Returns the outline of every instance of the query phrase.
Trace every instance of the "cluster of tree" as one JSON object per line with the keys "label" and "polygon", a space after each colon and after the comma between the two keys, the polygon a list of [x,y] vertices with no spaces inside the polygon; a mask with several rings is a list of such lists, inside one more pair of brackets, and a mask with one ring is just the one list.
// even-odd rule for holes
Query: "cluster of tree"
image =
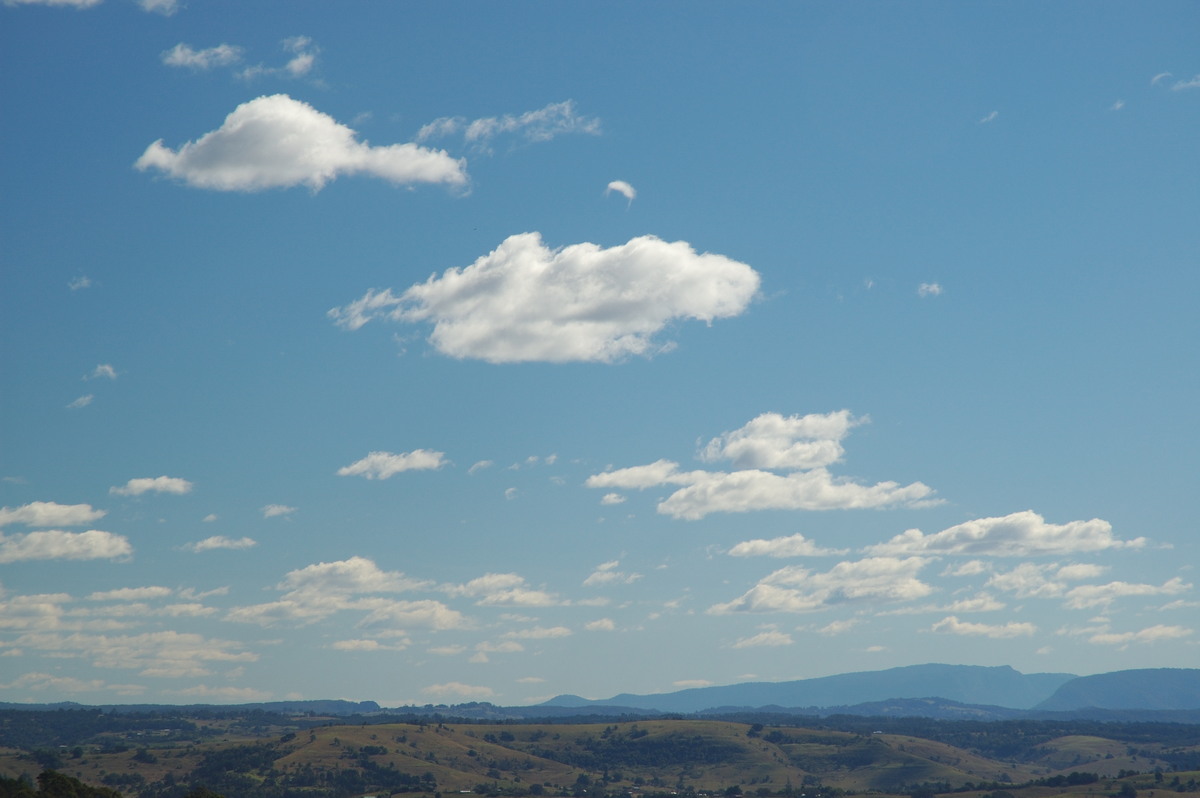
{"label": "cluster of tree", "polygon": [[597,772],[612,767],[653,767],[716,764],[738,756],[743,752],[734,744],[700,735],[674,734],[651,736],[634,726],[624,733],[613,731],[617,727],[609,727],[598,737],[588,735],[576,739],[573,744],[561,748],[536,746],[521,749],[530,755]]}
{"label": "cluster of tree", "polygon": [[[52,770],[45,770],[37,777],[36,785],[26,777],[14,778],[0,776],[0,798],[121,798],[121,793],[107,787],[97,787],[88,785],[76,779]],[[196,788],[182,794],[180,798],[224,798],[204,788]]]}
{"label": "cluster of tree", "polygon": [[72,746],[91,741],[103,734],[123,734],[152,731],[162,734],[164,739],[176,739],[182,736],[195,737],[198,732],[196,724],[182,715],[170,716],[141,714],[119,715],[95,709],[60,709],[49,711],[15,710],[0,710],[0,745],[27,750],[49,747]]}

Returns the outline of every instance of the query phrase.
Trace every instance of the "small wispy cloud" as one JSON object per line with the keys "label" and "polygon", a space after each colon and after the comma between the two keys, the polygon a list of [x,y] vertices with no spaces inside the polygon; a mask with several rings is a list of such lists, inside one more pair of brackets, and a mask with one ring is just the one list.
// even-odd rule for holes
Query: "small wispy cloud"
{"label": "small wispy cloud", "polygon": [[1110,111],[1119,111],[1125,107],[1125,101],[1118,98],[1110,107]]}
{"label": "small wispy cloud", "polygon": [[920,297],[940,296],[944,290],[942,286],[938,283],[934,282],[935,283],[922,283],[918,286],[917,293]]}
{"label": "small wispy cloud", "polygon": [[190,492],[194,484],[185,479],[165,476],[160,476],[153,478],[137,478],[131,479],[123,486],[114,486],[109,488],[109,493],[113,495],[130,496],[138,496],[148,492],[182,495]]}
{"label": "small wispy cloud", "polygon": [[94,394],[88,394],[79,397],[65,406],[69,409],[76,409],[88,406],[94,399]]}
{"label": "small wispy cloud", "polygon": [[1163,71],[1153,76],[1150,82],[1150,85],[1156,85],[1167,78],[1172,77],[1172,73]]}
{"label": "small wispy cloud", "polygon": [[416,138],[418,142],[462,134],[466,143],[484,152],[490,152],[492,141],[503,135],[514,135],[530,142],[541,142],[548,141],[560,135],[576,133],[600,135],[600,119],[581,115],[577,112],[573,99],[556,103],[551,103],[540,109],[517,114],[481,118],[469,121],[464,117],[443,117],[425,125],[419,130]]}
{"label": "small wispy cloud", "polygon": [[195,553],[216,550],[238,550],[250,548],[257,545],[256,541],[248,537],[233,539],[219,535],[210,537],[185,545],[183,549]]}
{"label": "small wispy cloud", "polygon": [[238,77],[248,80],[266,76],[278,76],[294,78],[304,77],[310,74],[316,65],[317,56],[320,50],[309,36],[300,35],[282,39],[280,47],[292,56],[282,67],[268,67],[261,64],[245,68],[238,73]]}
{"label": "small wispy cloud", "polygon": [[138,5],[145,11],[151,13],[157,13],[163,16],[171,16],[179,10],[181,4],[176,0],[138,0]]}
{"label": "small wispy cloud", "polygon": [[1176,91],[1200,88],[1200,75],[1197,75],[1192,78],[1187,80],[1181,80],[1172,85],[1172,91]]}
{"label": "small wispy cloud", "polygon": [[209,48],[195,49],[189,45],[181,42],[170,49],[162,52],[160,57],[163,64],[174,67],[192,69],[198,71],[203,71],[222,66],[227,66],[240,62],[244,49],[238,46],[224,43]]}
{"label": "small wispy cloud", "polygon": [[367,479],[387,479],[398,473],[414,470],[438,470],[446,464],[445,453],[426,449],[418,449],[411,452],[397,454],[381,451],[370,452],[367,456],[347,466],[340,468],[336,473],[340,476],[362,476]]}
{"label": "small wispy cloud", "polygon": [[629,183],[623,180],[615,180],[608,183],[605,193],[606,196],[614,192],[618,193],[625,197],[628,202],[627,207],[631,204],[637,193],[634,187]]}
{"label": "small wispy cloud", "polygon": [[71,279],[68,283],[68,287],[72,292],[88,288],[92,285],[91,279],[84,275],[80,275]]}
{"label": "small wispy cloud", "polygon": [[279,504],[268,504],[261,508],[263,518],[284,517],[288,516],[295,512],[297,508],[295,507]]}
{"label": "small wispy cloud", "polygon": [[736,649],[759,647],[776,647],[792,645],[794,642],[790,635],[776,630],[767,630],[756,635],[738,640],[732,647]]}
{"label": "small wispy cloud", "polygon": [[985,124],[990,123],[996,120],[999,115],[999,111],[993,110],[978,121],[978,124]]}
{"label": "small wispy cloud", "polygon": [[93,371],[84,379],[104,379],[115,380],[118,376],[116,371],[111,364],[98,364]]}

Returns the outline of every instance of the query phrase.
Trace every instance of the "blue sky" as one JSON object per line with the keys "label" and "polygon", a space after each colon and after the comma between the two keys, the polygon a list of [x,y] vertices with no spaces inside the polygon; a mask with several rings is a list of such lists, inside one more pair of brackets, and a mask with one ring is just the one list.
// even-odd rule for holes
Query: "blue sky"
{"label": "blue sky", "polygon": [[0,250],[0,700],[188,703],[340,697],[397,703],[532,703],[566,692],[593,697],[743,681],[792,679],[934,661],[1077,673],[1196,665],[1200,640],[1195,503],[1200,404],[1196,129],[1200,120],[1200,9],[1193,3],[382,3],[6,0],[0,8],[1,169]]}

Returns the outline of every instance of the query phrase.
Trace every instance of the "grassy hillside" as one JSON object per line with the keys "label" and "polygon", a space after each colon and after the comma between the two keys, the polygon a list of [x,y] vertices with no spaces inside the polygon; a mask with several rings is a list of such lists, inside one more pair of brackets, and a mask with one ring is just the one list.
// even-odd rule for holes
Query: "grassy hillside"
{"label": "grassy hillside", "polygon": [[35,776],[46,766],[90,784],[107,786],[138,798],[177,798],[199,784],[232,798],[332,798],[403,793],[571,796],[585,798],[696,793],[797,798],[835,798],[844,794],[919,795],[952,792],[965,798],[1051,798],[1062,795],[1098,798],[1115,794],[1123,782],[1153,793],[1142,798],[1200,798],[1195,772],[1170,772],[1170,761],[1200,760],[1200,731],[1164,742],[1072,735],[1033,740],[1024,749],[1013,745],[1006,730],[1004,760],[988,754],[986,725],[974,744],[957,746],[918,735],[793,727],[708,720],[649,720],[604,724],[477,724],[445,722],[310,726],[317,718],[296,718],[294,724],[201,719],[185,729],[149,728],[99,734],[80,744],[37,749],[0,748],[0,776]]}

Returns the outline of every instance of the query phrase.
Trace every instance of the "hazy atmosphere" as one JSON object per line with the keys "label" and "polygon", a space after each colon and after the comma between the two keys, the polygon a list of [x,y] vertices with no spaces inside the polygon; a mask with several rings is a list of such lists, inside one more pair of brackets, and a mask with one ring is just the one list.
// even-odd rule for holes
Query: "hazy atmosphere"
{"label": "hazy atmosphere", "polygon": [[185,0],[0,0],[0,701],[185,704],[338,697],[398,704],[533,704],[565,692],[592,698],[943,662],[1080,674],[1200,663],[1197,526],[1200,254],[1200,5],[1193,2],[915,3],[770,2],[537,3]]}

